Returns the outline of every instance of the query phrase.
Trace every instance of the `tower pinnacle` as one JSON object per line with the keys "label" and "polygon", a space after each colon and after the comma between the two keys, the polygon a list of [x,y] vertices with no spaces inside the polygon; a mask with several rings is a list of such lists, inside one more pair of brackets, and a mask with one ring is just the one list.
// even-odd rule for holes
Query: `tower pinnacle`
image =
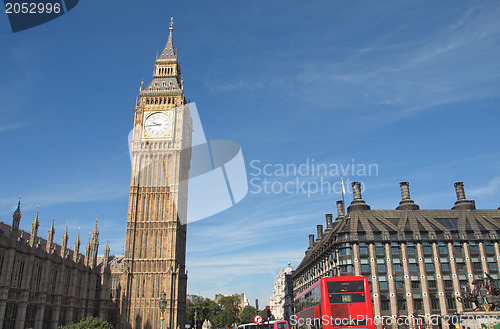
{"label": "tower pinnacle", "polygon": [[169,30],[169,36],[167,42],[163,51],[159,57],[156,59],[161,60],[172,60],[176,61],[177,57],[173,46],[173,27],[174,23],[173,21],[173,17],[171,17],[171,20],[169,24],[170,25]]}
{"label": "tower pinnacle", "polygon": [[19,229],[19,225],[21,217],[21,210],[20,208],[21,196],[19,196],[19,200],[17,208],[14,213],[13,215],[13,219],[12,230],[14,231]]}
{"label": "tower pinnacle", "polygon": [[36,213],[35,218],[32,223],[32,227],[29,244],[32,248],[34,246],[37,241],[37,236],[39,224],[39,218],[38,220],[39,212],[39,206],[38,204]]}

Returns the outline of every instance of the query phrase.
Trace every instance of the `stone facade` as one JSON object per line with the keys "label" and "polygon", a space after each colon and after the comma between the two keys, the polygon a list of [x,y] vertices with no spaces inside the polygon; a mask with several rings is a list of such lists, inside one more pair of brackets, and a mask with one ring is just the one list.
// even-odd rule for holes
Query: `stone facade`
{"label": "stone facade", "polygon": [[286,281],[286,274],[290,275],[293,271],[290,263],[288,263],[288,267],[284,270],[281,267],[280,271],[275,280],[273,288],[273,292],[269,299],[269,304],[271,312],[275,319],[279,320],[285,318]]}
{"label": "stone facade", "polygon": [[112,301],[110,288],[109,248],[107,244],[104,253],[104,257],[98,257],[98,237],[97,222],[85,250],[85,255],[79,253],[80,243],[79,234],[76,239],[74,251],[68,248],[68,232],[64,232],[61,245],[54,243],[54,220],[50,227],[47,240],[38,236],[39,218],[38,209],[32,224],[31,234],[19,229],[21,217],[21,206],[20,201],[13,217],[13,222],[11,226],[0,221],[0,328],[6,329],[41,328],[55,329],[60,325],[77,322],[88,316],[97,316],[114,323],[117,318],[118,306]]}
{"label": "stone facade", "polygon": [[409,184],[405,182],[400,183],[402,199],[395,210],[372,210],[361,197],[361,187],[359,182],[353,182],[353,199],[345,215],[342,201],[337,202],[337,217],[334,222],[331,214],[326,214],[326,229],[321,225],[317,225],[317,238],[309,235],[309,246],[302,261],[293,274],[294,294],[298,294],[322,277],[338,275],[361,275],[369,278],[376,317],[424,317],[428,323],[430,316],[449,314],[471,309],[455,300],[460,293],[460,286],[482,277],[486,271],[495,279],[499,279],[500,255],[499,243],[500,229],[500,209],[477,210],[474,201],[466,200],[463,183],[455,183],[457,200],[451,210],[422,210],[410,199]]}
{"label": "stone facade", "polygon": [[160,328],[160,312],[158,306],[161,292],[165,292],[167,305],[164,315],[164,327],[172,329],[185,328],[185,318],[187,275],[185,268],[186,238],[187,186],[191,155],[192,121],[183,91],[180,68],[173,42],[173,23],[172,21],[167,43],[162,53],[156,59],[153,77],[148,87],[142,88],[135,107],[134,128],[131,144],[132,160],[132,167],[125,250],[122,269],[123,275],[120,282],[122,298],[121,311],[123,322],[133,329],[152,328]]}

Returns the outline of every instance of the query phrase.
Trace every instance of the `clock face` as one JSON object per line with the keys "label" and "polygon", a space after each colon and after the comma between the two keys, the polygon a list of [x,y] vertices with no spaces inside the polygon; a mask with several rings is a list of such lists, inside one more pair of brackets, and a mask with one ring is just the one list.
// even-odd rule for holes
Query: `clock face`
{"label": "clock face", "polygon": [[144,124],[144,131],[146,136],[152,138],[159,138],[167,135],[171,131],[172,127],[172,120],[170,115],[164,112],[155,112],[146,117]]}

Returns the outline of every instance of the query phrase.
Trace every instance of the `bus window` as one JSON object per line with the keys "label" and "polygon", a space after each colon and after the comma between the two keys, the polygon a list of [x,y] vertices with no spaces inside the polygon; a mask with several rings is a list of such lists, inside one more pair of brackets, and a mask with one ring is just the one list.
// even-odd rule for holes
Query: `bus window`
{"label": "bus window", "polygon": [[286,322],[280,322],[278,323],[277,324],[277,329],[287,329],[287,327],[288,327]]}

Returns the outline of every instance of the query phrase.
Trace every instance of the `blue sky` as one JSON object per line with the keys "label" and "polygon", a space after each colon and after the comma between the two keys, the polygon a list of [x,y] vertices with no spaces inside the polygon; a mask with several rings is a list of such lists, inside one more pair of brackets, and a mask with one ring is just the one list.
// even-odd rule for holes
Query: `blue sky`
{"label": "blue sky", "polygon": [[71,246],[80,227],[84,244],[98,214],[101,246],[109,239],[112,254],[122,254],[125,237],[130,169],[127,135],[132,127],[133,108],[141,81],[150,82],[157,48],[161,51],[167,39],[169,17],[174,16],[174,43],[181,61],[186,97],[196,103],[207,138],[233,140],[241,145],[249,179],[255,178],[247,196],[237,206],[188,226],[188,291],[212,298],[215,293],[246,293],[252,303],[257,297],[261,306],[267,305],[276,273],[289,262],[296,268],[308,244],[307,234],[316,233],[316,224],[324,224],[324,213],[336,213],[334,202],[342,197],[338,192],[304,194],[301,189],[286,193],[263,193],[264,178],[277,189],[289,182],[321,183],[321,179],[332,184],[341,181],[337,175],[257,175],[257,167],[311,163],[342,166],[375,164],[379,170],[369,175],[347,173],[345,180],[364,182],[363,198],[374,209],[394,209],[400,200],[399,181],[409,181],[412,199],[424,209],[450,209],[455,201],[453,182],[464,181],[468,199],[475,199],[478,208],[495,209],[500,206],[500,157],[498,124],[500,117],[500,4],[495,1],[259,1],[245,2],[223,1],[88,1],[81,1],[72,11],[47,24],[13,35],[5,13],[0,21],[0,100],[1,175],[0,220],[10,223],[18,196],[22,195],[22,228],[29,231],[36,208],[40,204],[41,234],[45,236],[54,213],[58,243],[68,221]]}

